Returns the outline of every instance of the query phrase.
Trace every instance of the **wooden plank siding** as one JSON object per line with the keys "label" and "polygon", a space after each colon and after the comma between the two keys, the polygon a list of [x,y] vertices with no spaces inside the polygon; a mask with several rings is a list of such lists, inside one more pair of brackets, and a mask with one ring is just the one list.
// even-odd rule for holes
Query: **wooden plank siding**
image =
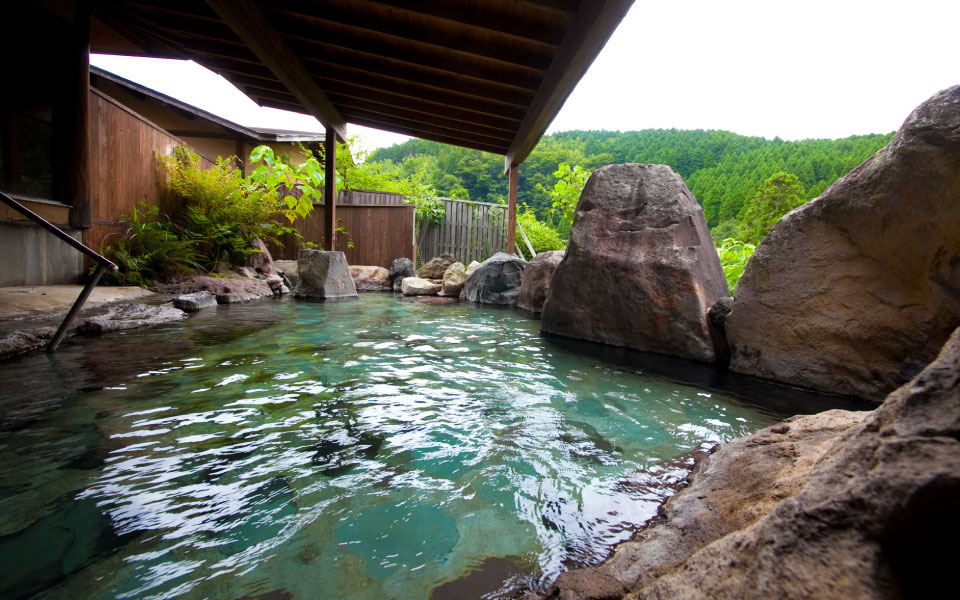
{"label": "wooden plank siding", "polygon": [[428,224],[420,250],[420,262],[426,262],[443,253],[449,253],[466,266],[473,260],[482,261],[496,253],[504,250],[506,243],[506,206],[494,204],[452,199],[443,199],[446,213],[440,225]]}
{"label": "wooden plank siding", "polygon": [[[337,232],[335,249],[345,253],[349,265],[371,265],[389,268],[391,262],[398,257],[414,258],[414,227],[415,207],[411,205],[338,204],[335,211],[338,223],[347,233]],[[292,235],[284,236],[282,246],[270,245],[269,249],[274,259],[297,260],[302,241],[314,242],[322,247],[324,224],[322,205],[315,205],[313,212],[306,218],[295,221],[294,226],[303,237],[301,241]],[[351,239],[353,243],[353,248],[346,247]]]}
{"label": "wooden plank siding", "polygon": [[[97,90],[91,88],[90,105],[90,140],[91,206],[92,226],[83,232],[83,242],[95,250],[123,235],[127,227],[121,220],[121,215],[128,213],[142,201],[159,207],[161,212],[174,218],[182,209],[183,201],[169,191],[166,185],[167,176],[153,153],[169,154],[175,146],[185,145],[183,141],[107,97]],[[208,169],[213,163],[208,159],[201,156],[201,166]]]}
{"label": "wooden plank siding", "polygon": [[[166,184],[167,176],[154,153],[169,155],[175,146],[188,144],[95,89],[91,89],[90,106],[90,149],[92,226],[83,232],[83,242],[96,250],[125,234],[127,225],[120,219],[141,201],[159,207],[163,214],[176,218],[183,209],[183,200],[170,192]],[[349,264],[388,266],[393,259],[401,257],[414,258],[414,206],[405,204],[400,194],[362,191],[341,191],[338,195],[336,219],[353,240],[354,248],[347,248],[347,237],[338,234],[336,249],[344,251]],[[295,225],[307,241],[321,244],[323,237],[323,211],[320,203],[307,219],[298,220]],[[270,247],[275,258],[296,260],[301,241],[288,235],[283,247]],[[210,168],[214,162],[201,155],[201,168]]]}

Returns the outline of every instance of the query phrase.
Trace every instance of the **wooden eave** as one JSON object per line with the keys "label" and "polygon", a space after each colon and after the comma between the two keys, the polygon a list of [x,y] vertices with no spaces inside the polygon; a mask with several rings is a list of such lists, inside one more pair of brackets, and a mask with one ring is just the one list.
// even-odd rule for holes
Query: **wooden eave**
{"label": "wooden eave", "polygon": [[259,104],[313,115],[341,136],[347,122],[504,155],[507,166],[523,162],[628,9],[633,0],[329,0],[305,1],[209,0],[205,3],[182,0],[95,1],[90,51],[191,59],[219,73]]}

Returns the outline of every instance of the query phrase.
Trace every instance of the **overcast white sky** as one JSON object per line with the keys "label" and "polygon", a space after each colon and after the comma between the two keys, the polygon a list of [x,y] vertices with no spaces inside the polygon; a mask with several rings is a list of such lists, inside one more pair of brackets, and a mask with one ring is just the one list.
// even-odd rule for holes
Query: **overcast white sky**
{"label": "overcast white sky", "polygon": [[[550,132],[577,129],[637,130],[650,128],[723,129],[742,134],[789,139],[841,137],[895,131],[914,107],[939,90],[960,83],[960,0],[808,0],[800,3],[769,0],[638,0],[549,128]],[[244,125],[318,131],[323,129],[312,117],[259,107],[226,81],[194,63],[93,55],[90,63]],[[408,138],[351,125],[348,132],[358,134],[369,148],[396,143]]]}

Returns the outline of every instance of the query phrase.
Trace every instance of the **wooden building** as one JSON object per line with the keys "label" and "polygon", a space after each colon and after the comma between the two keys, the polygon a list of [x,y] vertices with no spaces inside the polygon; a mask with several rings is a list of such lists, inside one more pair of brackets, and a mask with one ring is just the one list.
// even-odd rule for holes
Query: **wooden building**
{"label": "wooden building", "polygon": [[[513,249],[517,171],[628,9],[633,0],[320,0],[313,2],[238,0],[23,0],[6,8],[0,27],[0,45],[11,60],[6,63],[9,86],[0,99],[0,163],[0,189],[45,197],[77,233],[95,226],[91,191],[97,182],[90,149],[95,116],[89,90],[89,52],[191,59],[221,74],[259,104],[314,115],[326,128],[325,145],[345,136],[347,122],[505,155],[505,171],[510,177],[507,248]],[[335,248],[336,202],[324,205],[324,242]]]}

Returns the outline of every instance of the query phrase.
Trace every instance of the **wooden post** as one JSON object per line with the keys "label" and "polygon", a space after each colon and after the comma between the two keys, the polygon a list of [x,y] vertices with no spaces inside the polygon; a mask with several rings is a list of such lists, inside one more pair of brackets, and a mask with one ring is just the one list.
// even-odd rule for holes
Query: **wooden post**
{"label": "wooden post", "polygon": [[336,195],[336,159],[335,155],[337,135],[334,129],[330,126],[326,127],[324,144],[325,148],[325,176],[323,198],[324,196],[324,250],[331,251],[335,249],[336,213],[335,209]]}
{"label": "wooden post", "polygon": [[69,216],[70,225],[81,228],[89,228],[92,224],[89,148],[89,130],[90,126],[89,111],[90,82],[89,73],[89,48],[90,4],[79,0],[76,4],[75,16],[69,43],[70,47],[66,68],[64,110],[61,116],[63,120],[65,169],[61,200],[71,205]]}
{"label": "wooden post", "polygon": [[507,226],[506,251],[509,255],[515,252],[516,213],[517,209],[518,173],[518,165],[514,164],[510,166],[509,173],[508,213]]}

